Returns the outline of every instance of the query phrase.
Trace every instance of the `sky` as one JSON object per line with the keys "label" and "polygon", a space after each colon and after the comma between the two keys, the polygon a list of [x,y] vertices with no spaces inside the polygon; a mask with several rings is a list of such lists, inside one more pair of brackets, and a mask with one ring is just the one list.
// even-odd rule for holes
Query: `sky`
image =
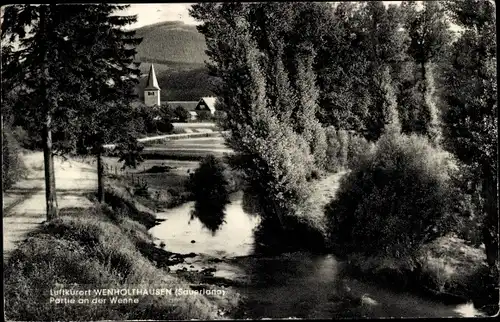
{"label": "sky", "polygon": [[155,3],[151,4],[131,4],[129,8],[119,13],[125,15],[137,15],[137,22],[129,27],[133,29],[148,25],[166,21],[181,21],[189,25],[197,24],[196,20],[190,17],[188,10],[191,7],[192,3]]}
{"label": "sky", "polygon": [[[187,24],[193,25],[199,23],[190,16],[188,10],[193,3],[152,3],[150,4],[131,4],[128,9],[120,13],[124,15],[137,15],[137,23],[133,24],[128,27],[133,29],[148,25],[166,21],[182,21]],[[383,1],[385,5],[392,4],[399,4],[403,1]]]}

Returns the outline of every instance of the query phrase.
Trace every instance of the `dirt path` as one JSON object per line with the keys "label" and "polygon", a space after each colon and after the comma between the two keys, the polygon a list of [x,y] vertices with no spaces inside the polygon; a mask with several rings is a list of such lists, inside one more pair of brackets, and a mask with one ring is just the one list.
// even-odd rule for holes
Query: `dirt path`
{"label": "dirt path", "polygon": [[[4,262],[6,261],[19,242],[25,239],[26,234],[31,231],[46,219],[45,186],[43,166],[43,153],[37,152],[28,154],[23,157],[29,170],[27,178],[17,183],[10,189],[4,193],[3,218],[3,240]],[[56,157],[54,162],[58,203],[60,209],[72,207],[88,207],[93,204],[85,197],[86,193],[97,190],[97,174],[93,166],[83,163],[71,160],[64,161],[62,158]]]}

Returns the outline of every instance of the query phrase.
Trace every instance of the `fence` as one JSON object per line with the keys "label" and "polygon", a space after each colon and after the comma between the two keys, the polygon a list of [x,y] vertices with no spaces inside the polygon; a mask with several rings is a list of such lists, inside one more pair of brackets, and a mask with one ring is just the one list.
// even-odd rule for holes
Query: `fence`
{"label": "fence", "polygon": [[[105,174],[119,176],[126,179],[131,181],[132,183],[133,184],[144,185],[146,184],[146,180],[142,178],[141,178],[140,174],[137,170],[133,172],[128,169],[124,169],[120,166],[116,165],[112,165],[104,164],[104,170]],[[143,171],[147,170],[146,169],[145,165],[141,167],[138,167],[138,171],[141,168],[142,172]]]}

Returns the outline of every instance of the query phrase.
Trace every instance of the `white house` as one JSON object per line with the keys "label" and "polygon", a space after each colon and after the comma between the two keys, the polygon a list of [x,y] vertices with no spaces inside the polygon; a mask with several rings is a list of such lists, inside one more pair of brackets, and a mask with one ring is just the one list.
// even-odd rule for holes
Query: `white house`
{"label": "white house", "polygon": [[214,114],[216,110],[215,107],[217,100],[217,98],[215,97],[203,97],[199,100],[198,104],[195,109],[197,111],[204,111],[202,110],[210,111],[211,115],[215,115]]}

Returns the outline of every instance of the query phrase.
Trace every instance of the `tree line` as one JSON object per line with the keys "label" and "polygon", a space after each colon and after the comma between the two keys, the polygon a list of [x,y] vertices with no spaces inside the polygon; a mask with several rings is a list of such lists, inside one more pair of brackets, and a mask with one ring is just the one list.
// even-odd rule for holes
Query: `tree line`
{"label": "tree line", "polygon": [[[43,148],[46,194],[47,216],[49,220],[58,216],[56,185],[54,174],[54,156],[75,152],[97,158],[98,180],[98,200],[104,202],[104,172],[102,160],[103,144],[114,142],[121,143],[127,156],[134,155],[133,151],[139,149],[136,138],[143,125],[135,117],[131,102],[135,98],[134,89],[140,76],[138,65],[134,60],[137,45],[142,41],[131,31],[126,31],[124,27],[136,21],[136,16],[118,16],[115,12],[127,6],[106,4],[86,5],[69,5],[65,4],[33,5],[10,5],[3,8],[2,37],[2,115],[9,115],[12,122],[6,126],[20,125]],[[124,156],[125,162],[134,160]]]}
{"label": "tree line", "polygon": [[[404,171],[420,171],[422,186],[428,191],[445,187],[448,181],[441,181],[438,169],[449,169],[433,159],[434,152],[444,151],[453,155],[461,171],[461,192],[470,196],[481,227],[488,263],[494,267],[498,260],[496,75],[496,20],[493,1],[464,0],[460,1],[425,1],[420,4],[412,0],[385,6],[382,1],[321,3],[204,3],[194,5],[189,13],[201,23],[197,28],[206,38],[209,73],[218,80],[214,93],[220,98],[219,108],[227,114],[223,126],[229,131],[228,144],[239,153],[232,165],[242,170],[252,190],[258,194],[267,215],[282,223],[286,216],[300,211],[299,205],[310,196],[310,184],[328,170],[331,155],[341,153],[331,146],[331,138],[349,134],[354,138],[343,141],[363,145],[367,151],[374,143],[385,161],[363,161],[359,168],[360,180],[372,180],[362,174],[376,166],[386,170],[393,163],[395,174]],[[421,217],[422,223],[437,229],[436,219]],[[429,186],[427,175],[433,176],[435,186]],[[451,22],[458,26],[458,30],[451,29]],[[453,211],[443,205],[442,212]],[[394,227],[406,227],[400,221]],[[367,189],[366,185],[360,183],[359,189]],[[422,231],[421,236],[434,234]]]}

